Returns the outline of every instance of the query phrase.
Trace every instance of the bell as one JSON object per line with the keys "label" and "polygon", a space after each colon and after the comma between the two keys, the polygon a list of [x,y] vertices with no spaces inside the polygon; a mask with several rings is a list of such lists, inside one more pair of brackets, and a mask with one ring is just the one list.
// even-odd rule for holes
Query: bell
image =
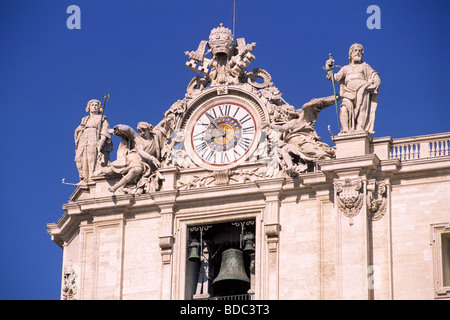
{"label": "bell", "polygon": [[248,240],[245,242],[245,246],[243,250],[245,254],[251,254],[255,252],[255,246],[253,240]]}
{"label": "bell", "polygon": [[254,238],[253,234],[246,234],[243,239],[245,243],[245,245],[243,251],[243,252],[247,254],[251,254],[255,252],[255,249]]}
{"label": "bell", "polygon": [[188,261],[195,262],[199,261],[200,260],[199,249],[199,242],[195,240],[193,240],[190,244],[189,246],[190,248],[189,254]]}
{"label": "bell", "polygon": [[232,248],[225,250],[222,254],[222,260],[218,276],[213,280],[213,286],[214,294],[222,296],[244,294],[248,291],[250,282],[250,280],[246,273],[244,266],[243,253],[241,250]]}

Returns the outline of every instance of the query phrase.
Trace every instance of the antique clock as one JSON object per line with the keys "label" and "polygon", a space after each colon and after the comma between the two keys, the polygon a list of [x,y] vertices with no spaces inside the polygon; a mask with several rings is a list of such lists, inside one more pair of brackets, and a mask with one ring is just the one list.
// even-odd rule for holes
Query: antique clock
{"label": "antique clock", "polygon": [[191,158],[197,165],[212,170],[224,170],[229,169],[241,164],[251,156],[258,144],[261,118],[257,110],[254,106],[243,99],[240,102],[235,99],[228,99],[225,97],[222,99],[213,99],[212,102],[203,104],[196,109],[191,116],[187,125],[185,135],[186,141],[185,148]]}

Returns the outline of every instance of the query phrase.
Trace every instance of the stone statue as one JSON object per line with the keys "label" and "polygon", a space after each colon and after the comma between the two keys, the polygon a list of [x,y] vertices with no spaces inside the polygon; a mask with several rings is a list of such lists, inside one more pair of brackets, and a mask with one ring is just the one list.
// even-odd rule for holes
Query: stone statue
{"label": "stone statue", "polygon": [[[237,39],[237,46],[234,45],[234,38],[231,30],[220,24],[220,26],[212,30],[209,37],[209,41],[201,41],[197,50],[190,52],[185,52],[185,55],[191,60],[186,63],[186,68],[190,68],[195,72],[204,74],[203,78],[196,76],[191,82],[188,87],[188,97],[194,96],[196,90],[201,91],[208,83],[212,86],[227,85],[240,83],[240,78],[245,74],[245,69],[255,57],[251,53],[254,49],[257,43],[246,44],[245,39],[241,38]],[[209,59],[204,56],[210,52],[212,53],[212,59]],[[209,51],[205,52],[208,45]]]}
{"label": "stone statue", "polygon": [[170,157],[172,153],[175,142],[179,142],[176,136],[179,132],[175,133],[174,130],[178,122],[182,117],[186,111],[186,99],[182,100],[178,100],[172,104],[172,105],[164,114],[163,120],[160,121],[155,127],[154,131],[158,133],[157,137],[159,145],[161,149],[160,156],[160,161],[164,164],[170,162]]}
{"label": "stone statue", "polygon": [[280,150],[281,156],[286,165],[286,172],[289,174],[296,174],[304,172],[308,169],[307,162],[315,162],[318,160],[333,158],[335,154],[334,148],[330,148],[327,144],[322,142],[320,138],[315,131],[314,126],[320,111],[334,103],[334,96],[329,97],[313,99],[304,105],[292,115],[293,119],[281,125],[274,123],[263,123],[262,129],[269,127],[282,133],[280,138],[283,144]]}
{"label": "stone statue", "polygon": [[[340,83],[340,96],[342,99],[340,110],[341,133],[360,131],[374,132],[374,126],[375,112],[377,107],[378,93],[378,89],[381,84],[379,74],[369,65],[362,60],[364,54],[364,50],[362,44],[354,43],[349,50],[349,64],[343,67],[338,73],[334,74],[334,80]],[[326,61],[325,69],[328,70],[327,75],[327,80],[332,80],[332,68],[334,65],[334,60],[330,59]]]}
{"label": "stone statue", "polygon": [[98,174],[110,175],[117,174],[122,175],[122,179],[108,189],[113,193],[118,189],[127,185],[128,183],[136,181],[136,192],[139,193],[145,191],[154,191],[159,189],[159,182],[161,177],[157,171],[160,165],[160,156],[161,148],[159,144],[160,139],[159,137],[160,133],[154,130],[153,126],[146,122],[139,122],[137,128],[139,134],[129,126],[120,124],[115,126],[111,131],[114,135],[122,138],[117,151],[117,159],[105,168],[102,169]]}
{"label": "stone statue", "polygon": [[82,119],[81,123],[76,129],[74,134],[76,150],[75,160],[79,174],[80,181],[88,181],[92,176],[95,167],[98,168],[105,166],[109,163],[109,155],[112,150],[112,141],[109,132],[109,125],[107,120],[102,111],[102,106],[99,100],[94,99],[87,102],[86,112],[91,113]]}

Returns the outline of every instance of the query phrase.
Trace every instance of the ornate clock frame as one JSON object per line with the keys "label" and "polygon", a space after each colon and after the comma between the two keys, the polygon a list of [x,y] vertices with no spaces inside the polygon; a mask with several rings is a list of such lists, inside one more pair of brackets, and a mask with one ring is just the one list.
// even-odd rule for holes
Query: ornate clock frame
{"label": "ornate clock frame", "polygon": [[[216,88],[212,88],[207,90],[189,103],[186,113],[180,123],[178,130],[183,131],[185,136],[184,147],[187,153],[195,164],[209,170],[225,170],[234,168],[240,165],[248,159],[256,149],[260,140],[261,132],[261,124],[268,120],[268,113],[262,101],[256,96],[250,93],[238,85],[227,87],[227,94],[219,94],[222,92]],[[252,116],[254,127],[254,133],[250,143],[244,154],[240,154],[238,158],[225,164],[215,164],[204,160],[195,149],[194,134],[196,124],[199,118],[206,112],[219,105],[227,104],[237,106],[246,110]],[[240,140],[234,144],[236,149]],[[216,120],[221,117],[217,114]],[[207,147],[211,149],[210,144]],[[243,134],[240,138],[242,140]]]}

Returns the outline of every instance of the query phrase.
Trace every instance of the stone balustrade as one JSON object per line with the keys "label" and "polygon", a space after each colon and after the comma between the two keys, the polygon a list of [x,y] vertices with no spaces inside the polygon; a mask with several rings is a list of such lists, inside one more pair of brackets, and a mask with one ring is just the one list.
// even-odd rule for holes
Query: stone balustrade
{"label": "stone balustrade", "polygon": [[427,135],[405,138],[393,139],[390,148],[389,158],[397,158],[402,161],[406,161],[416,159],[430,158],[450,155],[450,132],[437,134]]}

